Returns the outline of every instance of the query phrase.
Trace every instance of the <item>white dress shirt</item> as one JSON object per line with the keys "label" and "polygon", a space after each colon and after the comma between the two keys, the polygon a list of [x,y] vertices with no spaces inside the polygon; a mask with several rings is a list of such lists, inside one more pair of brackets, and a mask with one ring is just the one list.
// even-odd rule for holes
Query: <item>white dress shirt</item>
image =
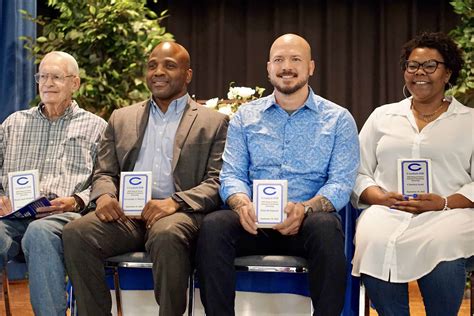
{"label": "white dress shirt", "polygon": [[[387,191],[398,192],[397,159],[402,158],[430,158],[432,163],[432,193],[447,196],[458,193],[474,202],[474,109],[466,107],[453,98],[447,111],[419,131],[410,108],[411,98],[395,103],[381,106],[372,113],[360,133],[361,163],[352,198],[353,204],[358,207],[368,207],[359,202],[360,195],[367,187],[376,185]],[[378,205],[372,205],[359,216],[355,238],[356,250],[353,261],[353,274],[359,276],[361,272],[391,282],[405,282],[418,279],[431,271],[439,262],[474,256],[474,209],[456,209],[448,211],[433,211],[415,215]]]}

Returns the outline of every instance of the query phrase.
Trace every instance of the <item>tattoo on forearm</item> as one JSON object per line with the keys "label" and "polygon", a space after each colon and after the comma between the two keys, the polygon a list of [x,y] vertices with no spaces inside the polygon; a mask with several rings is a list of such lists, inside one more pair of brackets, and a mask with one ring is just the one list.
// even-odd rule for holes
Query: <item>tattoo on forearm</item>
{"label": "tattoo on forearm", "polygon": [[245,197],[245,196],[237,194],[233,194],[235,195],[232,195],[227,199],[227,203],[231,209],[235,211],[236,210],[241,207],[247,204],[248,202],[248,198]]}
{"label": "tattoo on forearm", "polygon": [[317,196],[312,204],[315,206],[313,207],[314,211],[317,211],[330,212],[335,211],[335,209],[331,202],[326,198],[323,196]]}

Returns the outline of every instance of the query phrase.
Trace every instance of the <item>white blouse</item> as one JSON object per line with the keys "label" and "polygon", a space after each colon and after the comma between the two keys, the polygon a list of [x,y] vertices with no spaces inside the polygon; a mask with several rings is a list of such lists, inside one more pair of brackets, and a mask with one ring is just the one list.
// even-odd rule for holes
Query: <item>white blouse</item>
{"label": "white blouse", "polygon": [[[453,98],[447,111],[419,131],[410,108],[411,98],[396,103],[385,105],[378,108],[371,114],[360,133],[361,164],[352,197],[353,205],[360,208],[369,207],[359,202],[360,195],[367,187],[376,185],[387,191],[398,192],[397,162],[398,158],[427,158],[431,159],[433,193],[446,197],[457,192],[474,202],[474,109],[466,107]],[[458,209],[441,212],[436,211],[415,215],[378,205],[372,205],[359,216],[355,238],[356,250],[353,262],[353,274],[358,276],[362,273],[393,282],[405,282],[417,279],[428,273],[440,262],[474,255],[474,209]]]}

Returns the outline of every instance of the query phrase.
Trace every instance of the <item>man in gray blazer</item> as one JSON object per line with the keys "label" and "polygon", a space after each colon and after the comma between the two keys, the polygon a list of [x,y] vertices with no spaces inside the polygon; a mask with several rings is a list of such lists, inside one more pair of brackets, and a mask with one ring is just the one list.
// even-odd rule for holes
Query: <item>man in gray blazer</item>
{"label": "man in gray blazer", "polygon": [[[199,227],[205,214],[218,208],[221,203],[219,196],[219,176],[229,117],[199,105],[188,96],[187,87],[191,80],[190,58],[186,49],[177,43],[165,42],[155,47],[148,60],[146,78],[148,87],[152,94],[151,99],[113,112],[99,149],[97,168],[94,174],[91,201],[96,201],[96,210],[66,226],[63,233],[66,266],[76,294],[79,315],[111,315],[111,301],[109,289],[105,281],[104,258],[145,248],[153,259],[153,270],[155,297],[160,307],[160,315],[182,315],[186,309],[186,297],[187,281],[192,270],[192,260]],[[152,171],[152,199],[144,207],[141,218],[126,217],[118,202],[120,171]]]}

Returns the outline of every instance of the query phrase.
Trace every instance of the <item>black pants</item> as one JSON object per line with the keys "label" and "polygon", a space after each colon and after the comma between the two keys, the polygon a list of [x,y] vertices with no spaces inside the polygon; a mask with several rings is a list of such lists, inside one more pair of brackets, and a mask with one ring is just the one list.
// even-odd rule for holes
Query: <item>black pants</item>
{"label": "black pants", "polygon": [[236,274],[234,266],[234,260],[236,256],[249,255],[293,255],[307,258],[309,265],[309,277],[311,298],[315,309],[314,315],[340,315],[344,304],[346,273],[345,269],[344,238],[340,221],[334,213],[315,212],[305,218],[297,235],[289,236],[283,236],[279,232],[269,229],[259,232],[257,236],[253,236],[245,231],[240,224],[238,214],[229,210],[220,210],[207,215],[204,219],[199,235],[196,261],[200,283],[201,299],[205,308],[206,316],[219,316],[234,315],[234,307]]}

